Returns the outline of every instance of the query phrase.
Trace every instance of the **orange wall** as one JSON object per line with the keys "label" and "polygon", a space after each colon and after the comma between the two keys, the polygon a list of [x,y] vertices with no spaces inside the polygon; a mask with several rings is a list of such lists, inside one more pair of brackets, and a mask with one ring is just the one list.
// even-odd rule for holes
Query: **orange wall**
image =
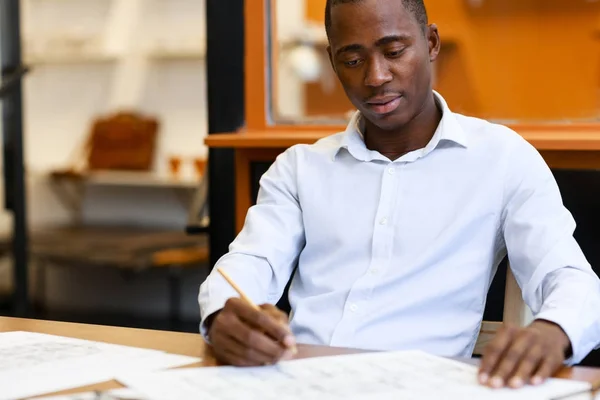
{"label": "orange wall", "polygon": [[324,13],[326,1],[324,0],[306,0],[306,19],[317,22],[324,22]]}
{"label": "orange wall", "polygon": [[[481,7],[472,7],[467,0],[426,0],[431,22],[438,25],[442,39],[445,45],[437,63],[437,89],[445,96],[454,110],[487,118],[532,120],[583,119],[595,118],[599,114],[600,30],[600,3],[589,3],[585,0],[483,0]],[[322,22],[325,0],[307,0],[307,18]],[[339,98],[341,94],[339,86],[336,94],[329,97]],[[340,105],[340,109],[348,109],[346,103]],[[314,95],[309,95],[306,102],[310,102]]]}

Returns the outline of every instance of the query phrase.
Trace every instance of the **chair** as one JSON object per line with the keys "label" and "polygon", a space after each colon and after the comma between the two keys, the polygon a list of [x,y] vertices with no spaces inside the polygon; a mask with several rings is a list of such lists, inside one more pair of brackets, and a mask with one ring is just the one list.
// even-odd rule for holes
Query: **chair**
{"label": "chair", "polygon": [[502,322],[490,321],[483,321],[474,351],[474,355],[481,355],[485,347],[492,339],[503,323],[507,323],[522,327],[527,325],[533,321],[533,316],[531,311],[525,303],[523,299],[521,290],[516,281],[512,272],[508,265],[506,278],[503,317]]}

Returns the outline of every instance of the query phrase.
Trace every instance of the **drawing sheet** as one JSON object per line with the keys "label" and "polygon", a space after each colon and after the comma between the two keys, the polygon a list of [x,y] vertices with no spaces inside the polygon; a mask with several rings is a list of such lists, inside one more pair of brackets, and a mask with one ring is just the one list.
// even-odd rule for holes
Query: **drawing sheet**
{"label": "drawing sheet", "polygon": [[196,358],[168,354],[164,352],[83,340],[29,332],[7,332],[0,334],[0,400],[10,400],[41,395],[111,380],[118,374],[134,371],[152,371],[191,364],[200,360]]}
{"label": "drawing sheet", "polygon": [[275,366],[252,368],[221,367],[184,369],[144,374],[126,374],[116,377],[120,382],[151,400],[186,400],[191,398],[227,400],[241,399],[258,400],[342,399],[347,400],[378,399],[429,400],[487,399],[494,400],[512,399],[543,400],[588,389],[592,386],[588,383],[554,379],[538,387],[528,387],[518,390],[507,389],[495,390],[481,386],[477,381],[477,367],[417,351],[404,352],[388,352],[328,357],[282,362]]}

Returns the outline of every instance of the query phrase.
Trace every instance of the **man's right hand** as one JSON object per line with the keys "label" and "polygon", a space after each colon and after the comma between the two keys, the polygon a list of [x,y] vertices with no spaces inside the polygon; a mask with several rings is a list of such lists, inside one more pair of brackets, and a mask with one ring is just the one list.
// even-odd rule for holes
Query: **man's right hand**
{"label": "man's right hand", "polygon": [[208,333],[216,358],[221,362],[236,366],[257,366],[274,364],[281,360],[289,359],[293,356],[296,346],[295,339],[289,327],[287,315],[272,305],[268,304],[260,306],[260,310],[257,310],[239,298],[231,298],[226,302],[225,306],[216,316],[210,325]]}

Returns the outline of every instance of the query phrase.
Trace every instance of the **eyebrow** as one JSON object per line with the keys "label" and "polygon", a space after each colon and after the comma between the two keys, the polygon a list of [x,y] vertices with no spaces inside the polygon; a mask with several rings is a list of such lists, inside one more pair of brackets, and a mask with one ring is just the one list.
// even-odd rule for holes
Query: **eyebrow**
{"label": "eyebrow", "polygon": [[[407,41],[411,37],[408,35],[390,35],[379,39],[375,42],[375,46],[380,46],[395,42]],[[350,52],[359,51],[365,48],[365,46],[358,44],[351,44],[342,47],[336,51],[336,56],[346,52]]]}
{"label": "eyebrow", "polygon": [[399,42],[406,41],[410,39],[410,37],[411,36],[402,34],[403,35],[393,35],[384,37],[376,41],[375,46],[379,46],[387,44],[394,42]]}

